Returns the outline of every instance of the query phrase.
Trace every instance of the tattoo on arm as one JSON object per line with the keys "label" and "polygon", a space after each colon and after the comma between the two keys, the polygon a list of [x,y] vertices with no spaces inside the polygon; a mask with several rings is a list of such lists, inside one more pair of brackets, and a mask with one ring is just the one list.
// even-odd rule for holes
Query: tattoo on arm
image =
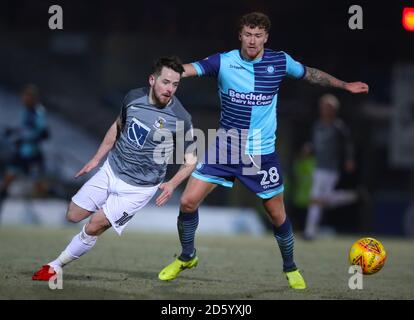
{"label": "tattoo on arm", "polygon": [[323,86],[330,87],[334,87],[344,89],[346,83],[322,71],[315,68],[307,67],[306,68],[306,74],[304,78],[304,79],[313,84],[317,84]]}

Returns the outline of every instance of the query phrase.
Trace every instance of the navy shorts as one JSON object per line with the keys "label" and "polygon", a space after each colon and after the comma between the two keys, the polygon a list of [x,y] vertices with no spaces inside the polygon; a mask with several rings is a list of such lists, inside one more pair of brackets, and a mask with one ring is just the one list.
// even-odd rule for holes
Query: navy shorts
{"label": "navy shorts", "polygon": [[261,155],[249,156],[250,161],[242,161],[236,164],[200,163],[197,165],[196,169],[192,174],[193,177],[203,181],[227,187],[232,187],[236,178],[259,197],[263,199],[268,199],[284,191],[283,180],[279,160],[276,152],[266,155]]}

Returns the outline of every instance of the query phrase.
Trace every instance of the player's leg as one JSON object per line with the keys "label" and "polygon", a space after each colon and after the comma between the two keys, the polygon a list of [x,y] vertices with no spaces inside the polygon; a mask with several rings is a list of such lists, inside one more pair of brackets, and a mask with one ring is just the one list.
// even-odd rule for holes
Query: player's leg
{"label": "player's leg", "polygon": [[182,252],[179,258],[183,261],[188,261],[194,256],[195,252],[194,242],[195,234],[198,224],[199,219],[198,212],[198,208],[205,198],[216,186],[215,184],[207,182],[191,177],[190,177],[180,201],[180,211],[177,220],[177,227],[182,248]]}
{"label": "player's leg", "polygon": [[177,225],[182,251],[179,257],[170,264],[165,267],[159,274],[159,280],[172,280],[176,278],[181,271],[194,267],[198,264],[198,259],[194,245],[195,233],[198,226],[198,208],[206,197],[218,184],[227,187],[232,187],[235,176],[231,166],[219,164],[209,164],[207,155],[205,164],[199,163],[196,169],[192,174],[181,197],[180,210],[177,220]]}
{"label": "player's leg", "polygon": [[83,255],[92,249],[96,242],[98,236],[111,227],[110,223],[106,217],[102,209],[100,209],[92,216],[87,224],[83,226],[81,232],[74,236],[72,240],[58,258],[47,264],[54,268],[61,268],[71,262],[78,259]]}
{"label": "player's leg", "polygon": [[[102,207],[107,200],[108,196],[108,188],[110,183],[108,167],[104,165],[94,176],[85,183],[77,193],[73,196],[67,212],[67,219],[71,222],[78,222],[90,216],[93,212],[97,212],[96,218],[90,220],[94,222],[93,226],[96,226],[95,221],[102,222],[102,215],[98,213],[102,211]],[[96,236],[87,232],[84,225],[81,232],[74,237],[66,248],[56,259],[45,265],[33,275],[32,279],[47,281],[54,275],[54,269],[58,269],[72,261],[77,259],[83,254],[92,248],[96,241]]]}
{"label": "player's leg", "polygon": [[[101,209],[96,212],[78,235],[76,235],[57,259],[47,264],[55,269],[58,269],[77,259],[92,249],[96,242],[99,235],[108,229],[113,226],[116,232],[120,235],[129,222],[136,213],[138,211],[147,204],[157,191],[158,186],[150,187],[140,187],[129,185],[118,178],[114,176],[110,179],[111,191]],[[78,210],[81,209],[74,204],[72,205],[76,210],[72,211],[73,217],[77,217],[82,218],[82,214],[86,214],[86,211]]]}
{"label": "player's leg", "polygon": [[66,216],[67,221],[75,223],[77,223],[89,217],[93,212],[85,209],[79,206],[72,201],[71,201],[68,208]]}
{"label": "player's leg", "polygon": [[294,242],[294,238],[291,224],[289,219],[286,214],[284,204],[283,195],[283,191],[269,199],[263,199],[263,205],[266,212],[272,224],[273,232],[279,246],[280,250],[283,260],[283,271],[286,272],[298,269],[297,268],[294,262],[293,253]]}
{"label": "player's leg", "polygon": [[264,208],[272,224],[273,232],[281,253],[283,261],[283,270],[287,276],[290,287],[297,289],[302,289],[306,288],[305,282],[294,262],[294,238],[292,226],[285,210],[283,195],[284,187],[282,174],[279,161],[276,152],[268,155],[257,156],[251,157],[252,166],[246,166],[239,171],[237,177],[246,187],[262,199]]}
{"label": "player's leg", "polygon": [[88,223],[82,228],[81,232],[75,235],[67,246],[57,258],[41,268],[41,269],[34,274],[32,278],[34,280],[47,281],[68,264],[78,259],[93,248],[96,243],[98,236],[112,226],[101,209],[93,215]]}
{"label": "player's leg", "polygon": [[267,214],[272,223],[273,233],[280,250],[283,262],[283,270],[288,280],[290,287],[294,289],[306,289],[306,284],[294,261],[294,236],[291,222],[286,214],[283,197],[283,191],[269,199],[264,199],[263,204]]}
{"label": "player's leg", "polygon": [[198,207],[209,193],[217,186],[210,182],[203,181],[191,176],[181,197],[180,212],[177,221],[177,227],[182,250],[180,256],[159,272],[159,280],[172,280],[176,278],[181,271],[195,267],[198,263],[198,257],[197,257],[194,243],[196,230],[198,226]]}

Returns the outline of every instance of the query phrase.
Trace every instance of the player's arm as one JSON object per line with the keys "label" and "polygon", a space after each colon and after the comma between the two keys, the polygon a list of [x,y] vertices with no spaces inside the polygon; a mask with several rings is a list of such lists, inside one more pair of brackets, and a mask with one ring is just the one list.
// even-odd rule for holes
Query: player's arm
{"label": "player's arm", "polygon": [[303,79],[307,81],[312,84],[315,84],[327,87],[332,87],[342,89],[348,91],[352,93],[368,93],[370,87],[366,83],[360,82],[346,82],[338,79],[325,72],[318,69],[305,66],[306,71],[305,75]]}
{"label": "player's arm", "polygon": [[184,163],[173,177],[167,182],[161,184],[159,188],[163,190],[159,197],[156,200],[156,205],[161,206],[165,204],[171,197],[175,188],[179,186],[182,182],[188,178],[195,168],[197,160],[196,156],[192,153],[187,153],[184,157]]}
{"label": "player's arm", "polygon": [[184,72],[182,75],[183,78],[192,77],[197,76],[198,75],[197,71],[193,65],[191,64],[184,64],[183,66],[185,71]]}
{"label": "player's arm", "polygon": [[100,162],[112,148],[116,141],[118,134],[118,129],[122,125],[119,117],[112,125],[107,132],[96,153],[93,157],[75,176],[76,178],[84,174],[89,172],[99,165]]}
{"label": "player's arm", "polygon": [[220,54],[214,54],[202,60],[191,63],[183,65],[185,71],[181,77],[192,77],[196,76],[203,77],[201,76],[217,77],[220,69]]}

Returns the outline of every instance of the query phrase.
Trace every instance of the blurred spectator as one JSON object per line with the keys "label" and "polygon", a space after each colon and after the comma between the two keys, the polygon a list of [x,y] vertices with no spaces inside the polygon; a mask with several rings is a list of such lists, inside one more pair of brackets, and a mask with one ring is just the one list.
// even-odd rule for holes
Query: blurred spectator
{"label": "blurred spectator", "polygon": [[21,123],[19,127],[6,129],[2,138],[2,142],[7,148],[2,157],[4,170],[4,176],[0,184],[0,205],[7,196],[9,187],[18,175],[23,175],[34,179],[35,195],[44,195],[47,188],[42,176],[44,169],[44,158],[41,146],[42,142],[49,137],[49,131],[46,124],[45,109],[39,101],[39,95],[38,88],[34,85],[30,84],[25,86],[21,94],[21,100],[24,108],[21,117]]}
{"label": "blurred spectator", "polygon": [[353,172],[355,168],[354,159],[354,148],[349,131],[344,122],[337,117],[337,113],[340,106],[339,100],[334,95],[326,94],[321,97],[319,101],[319,118],[313,126],[312,139],[312,148],[315,155],[315,169],[313,173],[311,193],[311,202],[308,210],[304,234],[304,238],[308,240],[314,239],[317,234],[319,224],[321,220],[323,209],[348,204],[354,202],[358,199],[356,192],[348,190],[335,190],[343,165],[346,172]]}
{"label": "blurred spectator", "polygon": [[312,185],[312,176],[315,166],[315,158],[313,154],[312,155],[311,145],[308,143],[302,147],[298,156],[294,161],[293,166],[292,196],[292,202],[296,216],[303,216],[306,212],[309,206],[310,202],[310,197]]}

